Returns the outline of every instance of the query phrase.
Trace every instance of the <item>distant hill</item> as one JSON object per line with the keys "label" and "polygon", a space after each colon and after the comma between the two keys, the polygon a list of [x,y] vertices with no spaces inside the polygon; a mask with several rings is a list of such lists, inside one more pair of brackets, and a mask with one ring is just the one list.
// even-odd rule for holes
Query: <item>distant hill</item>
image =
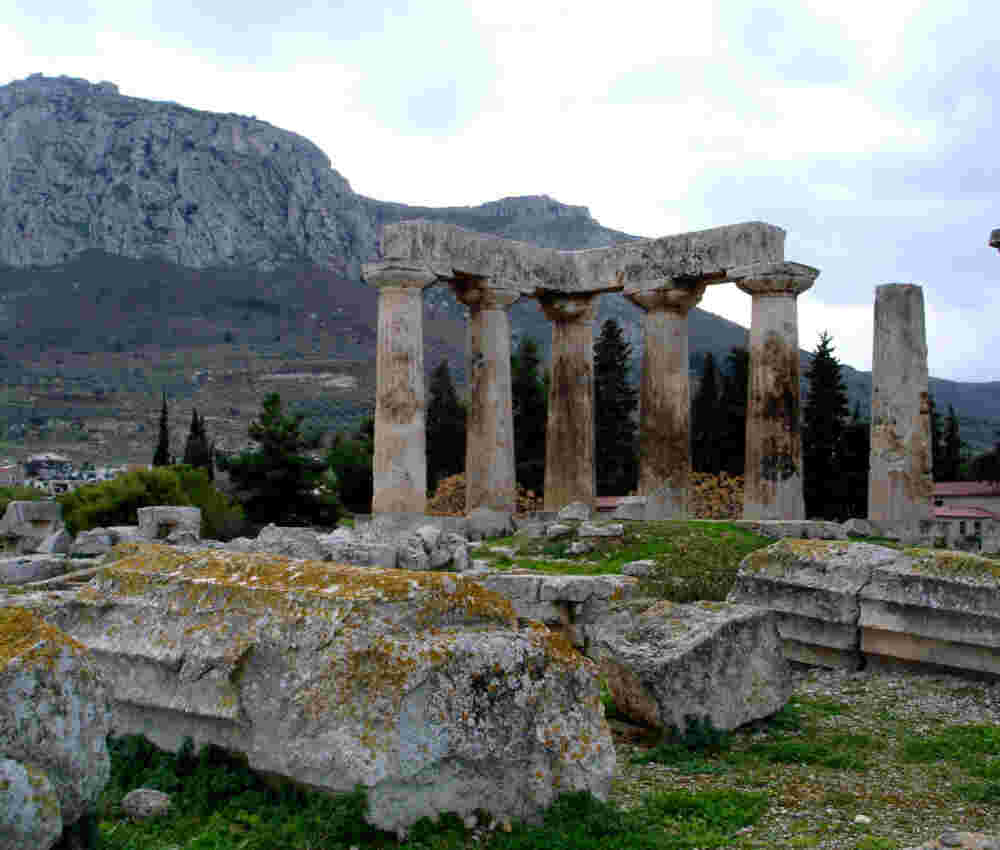
{"label": "distant hill", "polygon": [[[73,457],[146,462],[151,455],[154,424],[163,391],[174,404],[175,451],[180,454],[191,406],[197,406],[222,446],[238,447],[264,393],[275,389],[318,430],[351,427],[371,408],[373,396],[376,292],[359,280],[360,263],[376,254],[379,229],[389,222],[421,216],[569,251],[636,238],[601,226],[585,207],[565,205],[545,196],[507,198],[473,207],[424,208],[358,196],[315,145],[299,136],[245,116],[211,113],[121,95],[111,83],[36,76],[0,88],[0,453],[17,454],[30,447],[56,447]],[[461,383],[464,374],[465,310],[443,286],[425,292],[425,364],[428,371],[447,358]],[[940,409],[952,403],[962,417],[962,436],[978,449],[990,445],[1000,421],[1000,383],[974,384],[931,380]],[[690,317],[692,364],[710,350],[721,362],[732,347],[746,344],[746,328],[695,308]],[[641,312],[619,295],[601,296],[598,323],[614,316],[622,326],[638,360],[642,346]],[[549,327],[535,302],[525,299],[511,308],[514,342],[529,335],[548,348]],[[844,368],[851,399],[868,411],[871,375]]]}

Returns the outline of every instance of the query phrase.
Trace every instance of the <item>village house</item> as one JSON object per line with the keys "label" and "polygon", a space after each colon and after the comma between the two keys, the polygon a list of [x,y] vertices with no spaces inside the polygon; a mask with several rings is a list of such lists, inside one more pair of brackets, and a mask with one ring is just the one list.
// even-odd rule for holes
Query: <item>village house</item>
{"label": "village house", "polygon": [[994,482],[974,481],[956,481],[952,482],[936,482],[934,486],[934,515],[940,529],[946,532],[949,547],[956,544],[956,548],[966,548],[959,545],[961,541],[981,541],[984,536],[993,536],[1000,528],[1000,484]]}

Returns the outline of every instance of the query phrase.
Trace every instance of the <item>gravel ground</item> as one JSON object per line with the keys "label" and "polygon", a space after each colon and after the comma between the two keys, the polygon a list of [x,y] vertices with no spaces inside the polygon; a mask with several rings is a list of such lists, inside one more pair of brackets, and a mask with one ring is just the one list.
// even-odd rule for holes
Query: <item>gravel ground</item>
{"label": "gravel ground", "polygon": [[964,799],[957,786],[976,781],[959,761],[946,760],[930,763],[910,763],[902,758],[902,742],[935,734],[952,725],[997,724],[1000,719],[1000,683],[976,681],[949,675],[895,671],[866,671],[851,673],[813,668],[795,668],[795,697],[807,722],[800,731],[775,732],[764,725],[739,731],[732,747],[737,753],[760,742],[779,740],[790,735],[821,742],[842,733],[860,734],[868,768],[859,770],[831,769],[817,765],[774,763],[754,758],[728,767],[723,760],[717,772],[692,775],[658,763],[635,765],[628,758],[643,748],[623,741],[617,742],[619,770],[611,799],[624,808],[632,807],[644,793],[660,790],[726,788],[767,793],[771,803],[765,816],[733,841],[734,848],[850,848],[858,850],[897,850],[916,846],[990,848],[992,836],[1000,835],[1000,802],[974,803]]}

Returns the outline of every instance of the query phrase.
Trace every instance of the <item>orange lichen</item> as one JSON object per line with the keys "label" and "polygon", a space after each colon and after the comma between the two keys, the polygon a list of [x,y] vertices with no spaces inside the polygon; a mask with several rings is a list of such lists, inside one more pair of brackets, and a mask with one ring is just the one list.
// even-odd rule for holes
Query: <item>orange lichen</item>
{"label": "orange lichen", "polygon": [[45,622],[31,612],[22,607],[0,608],[0,669],[16,664],[24,667],[41,665],[50,670],[59,657],[67,650],[76,655],[84,654],[87,650],[84,646],[61,631]]}

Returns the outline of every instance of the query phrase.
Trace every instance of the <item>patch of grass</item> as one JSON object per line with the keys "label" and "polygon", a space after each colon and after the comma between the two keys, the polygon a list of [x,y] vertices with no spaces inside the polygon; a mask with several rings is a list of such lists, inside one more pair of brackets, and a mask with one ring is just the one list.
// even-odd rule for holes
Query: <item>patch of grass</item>
{"label": "patch of grass", "polygon": [[984,755],[1000,755],[1000,728],[990,725],[971,724],[949,727],[934,735],[910,735],[903,741],[903,759],[912,762],[930,762],[942,760],[962,761]]}
{"label": "patch of grass", "polygon": [[869,768],[868,756],[885,747],[869,735],[859,734],[837,733],[826,738],[808,737],[798,737],[753,744],[745,753],[772,763],[802,764],[820,766],[835,770],[848,770],[862,772]]}
{"label": "patch of grass", "polygon": [[654,762],[670,765],[683,765],[691,767],[693,762],[700,762],[710,757],[717,757],[731,748],[731,735],[725,731],[716,729],[708,717],[701,718],[689,714],[685,719],[685,729],[683,733],[674,725],[665,731],[660,741],[652,748],[644,753],[634,755],[631,760],[633,764],[642,764]]}

